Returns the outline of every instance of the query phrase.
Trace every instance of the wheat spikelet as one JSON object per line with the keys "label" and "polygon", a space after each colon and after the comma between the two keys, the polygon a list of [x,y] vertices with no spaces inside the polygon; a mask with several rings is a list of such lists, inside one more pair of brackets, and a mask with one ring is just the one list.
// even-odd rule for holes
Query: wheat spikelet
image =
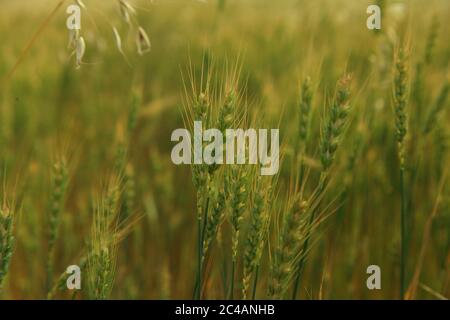
{"label": "wheat spikelet", "polygon": [[250,222],[250,228],[246,239],[243,263],[244,265],[243,269],[242,292],[243,299],[247,299],[251,278],[259,265],[264,246],[264,242],[270,218],[270,208],[267,208],[268,202],[270,195],[269,186],[262,186],[261,177],[258,175],[253,197]]}
{"label": "wheat spikelet", "polygon": [[405,165],[405,150],[404,141],[407,131],[407,118],[406,109],[408,90],[407,85],[408,81],[408,77],[405,52],[401,48],[398,53],[395,65],[396,69],[394,81],[394,95],[393,97],[394,101],[395,123],[396,135],[398,151],[398,155],[400,162],[401,169],[403,170]]}
{"label": "wheat spikelet", "polygon": [[52,192],[49,206],[48,221],[48,250],[47,273],[47,289],[50,290],[53,279],[53,267],[55,251],[55,244],[56,240],[65,198],[68,181],[68,170],[65,159],[62,158],[53,164],[52,177]]}
{"label": "wheat spikelet", "polygon": [[320,143],[320,152],[322,167],[322,172],[326,173],[334,161],[336,151],[341,141],[346,124],[348,120],[348,114],[349,108],[348,103],[350,95],[350,85],[351,77],[348,75],[344,75],[338,82],[336,90],[336,94],[322,129],[322,133]]}
{"label": "wheat spikelet", "polygon": [[311,84],[311,77],[306,77],[302,84],[301,93],[301,98],[299,104],[299,136],[300,152],[303,153],[306,147],[306,143],[308,136],[310,118],[311,110],[311,105],[313,96]]}
{"label": "wheat spikelet", "polygon": [[0,210],[0,292],[2,289],[2,284],[5,277],[9,269],[9,267],[14,248],[15,238],[13,233],[14,227],[14,215],[10,208],[4,203]]}
{"label": "wheat spikelet", "polygon": [[98,300],[109,298],[113,287],[115,274],[117,249],[114,237],[115,231],[115,227],[111,221],[110,204],[107,198],[100,202],[95,210],[91,236],[90,249],[87,261],[87,266],[88,288],[90,298]]}
{"label": "wheat spikelet", "polygon": [[275,254],[276,254],[276,260],[273,267],[273,274],[269,289],[269,293],[272,298],[279,299],[283,298],[296,271],[295,267],[300,257],[305,254],[301,248],[304,238],[308,236],[311,226],[308,227],[307,222],[307,216],[309,207],[308,202],[304,200],[300,200],[299,207],[293,206],[289,209],[285,218],[280,239],[280,243]]}
{"label": "wheat spikelet", "polygon": [[401,206],[401,222],[400,235],[401,239],[400,284],[400,298],[403,299],[406,287],[406,240],[407,236],[406,223],[407,218],[406,215],[406,200],[405,179],[404,175],[405,169],[405,137],[407,133],[407,114],[406,110],[408,93],[408,77],[407,60],[405,52],[403,48],[400,48],[396,58],[395,66],[394,89],[394,101],[395,123],[397,146],[397,152],[400,164],[400,184]]}

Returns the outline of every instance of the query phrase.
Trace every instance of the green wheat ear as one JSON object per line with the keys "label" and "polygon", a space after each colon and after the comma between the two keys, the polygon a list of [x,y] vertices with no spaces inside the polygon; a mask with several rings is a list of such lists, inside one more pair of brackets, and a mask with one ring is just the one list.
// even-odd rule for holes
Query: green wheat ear
{"label": "green wheat ear", "polygon": [[205,235],[204,233],[202,260],[204,259],[213,239],[217,234],[218,230],[223,219],[225,210],[226,202],[225,191],[222,189],[219,190],[213,183],[209,190],[210,208],[211,206],[210,213],[206,218]]}
{"label": "green wheat ear", "polygon": [[322,172],[325,173],[329,170],[334,160],[336,152],[341,141],[348,119],[349,106],[348,105],[350,94],[350,89],[351,75],[344,75],[338,82],[335,97],[325,121],[322,129],[322,133],[320,143],[320,153],[322,168]]}
{"label": "green wheat ear", "polygon": [[91,299],[101,300],[109,298],[113,287],[115,275],[117,249],[114,236],[115,232],[114,226],[111,220],[109,204],[106,195],[106,199],[102,200],[95,210],[91,238],[90,249],[87,261],[88,293]]}
{"label": "green wheat ear", "polygon": [[406,110],[408,90],[408,72],[406,62],[406,55],[404,49],[400,49],[397,56],[395,67],[396,68],[394,82],[394,103],[395,121],[396,137],[398,149],[398,155],[400,162],[401,169],[404,170],[405,160],[405,147],[404,142],[407,131],[407,115]]}
{"label": "green wheat ear", "polygon": [[[242,298],[247,300],[251,278],[256,272],[259,266],[262,253],[265,243],[265,239],[270,220],[270,213],[268,207],[268,200],[271,194],[270,191],[270,185],[263,185],[261,176],[258,176],[255,183],[256,185],[253,192],[253,197],[250,220],[250,226],[245,244],[243,264],[242,293]],[[255,274],[255,282],[257,280]]]}
{"label": "green wheat ear", "polygon": [[60,220],[60,216],[63,209],[64,201],[68,180],[68,171],[66,161],[62,158],[53,165],[52,176],[52,191],[50,203],[49,222],[49,248],[50,252],[53,249],[57,235],[57,231]]}
{"label": "green wheat ear", "polygon": [[248,187],[248,183],[249,179],[247,170],[245,168],[241,168],[237,165],[233,165],[230,171],[230,175],[229,179],[230,183],[229,195],[231,211],[231,215],[230,218],[233,232],[232,243],[232,260],[236,262],[238,250],[239,233],[241,228],[241,222],[245,211],[247,206]]}
{"label": "green wheat ear", "polygon": [[400,164],[400,184],[401,206],[401,227],[400,231],[401,241],[400,279],[400,298],[403,299],[404,297],[406,286],[406,248],[407,230],[406,226],[407,216],[406,207],[405,172],[405,137],[407,133],[407,114],[406,110],[408,93],[408,76],[407,59],[406,54],[403,48],[400,48],[397,55],[395,63],[394,90],[393,97],[394,103],[395,123],[397,146],[397,151]]}
{"label": "green wheat ear", "polygon": [[272,281],[269,290],[270,296],[275,299],[282,299],[289,287],[290,282],[296,274],[297,269],[296,266],[298,263],[300,258],[306,254],[302,249],[302,245],[306,237],[309,237],[310,229],[313,225],[308,226],[305,219],[307,219],[308,211],[310,207],[307,201],[301,199],[298,206],[291,206],[285,216],[279,245],[276,252],[276,261],[274,265]]}
{"label": "green wheat ear", "polygon": [[226,95],[225,101],[219,112],[218,124],[218,128],[224,136],[226,129],[232,128],[235,120],[235,113],[237,101],[237,97],[236,93],[232,88]]}
{"label": "green wheat ear", "polygon": [[[319,200],[326,187],[329,172],[330,168],[334,161],[336,152],[341,142],[346,128],[348,124],[348,120],[350,92],[351,75],[346,74],[338,80],[335,96],[328,114],[326,114],[323,120],[321,136],[319,146],[320,158],[322,166],[317,194]],[[305,264],[306,259],[306,255],[309,251],[309,242],[317,212],[319,211],[319,206],[315,206],[311,211],[306,226],[306,230],[300,257],[297,263],[298,265],[293,268],[296,272],[296,276],[293,293],[293,299],[295,299]],[[277,295],[277,289],[274,294]]]}
{"label": "green wheat ear", "polygon": [[303,153],[306,147],[306,142],[308,137],[309,131],[309,127],[311,111],[311,106],[313,95],[311,81],[311,77],[306,77],[302,84],[301,93],[301,98],[299,104],[299,138],[300,152]]}
{"label": "green wheat ear", "polygon": [[[204,203],[206,200],[205,193],[207,185],[208,176],[208,169],[206,165],[202,164],[194,164],[191,166],[192,170],[192,180],[195,187],[197,191],[197,217],[200,222],[203,219]],[[192,106],[192,110],[193,116],[195,121],[202,121],[203,125],[207,118],[207,112],[210,108],[210,102],[206,93],[201,93],[196,99]]]}
{"label": "green wheat ear", "polygon": [[47,289],[50,290],[52,286],[53,276],[53,267],[55,251],[55,244],[64,204],[67,189],[68,179],[68,170],[65,158],[62,158],[53,164],[52,173],[52,192],[50,200],[48,220],[49,224],[48,235],[48,250],[47,273]]}
{"label": "green wheat ear", "polygon": [[14,215],[10,208],[6,205],[3,205],[0,209],[0,291],[2,288],[2,284],[5,277],[9,269],[11,258],[13,253],[15,238],[13,233],[14,227]]}
{"label": "green wheat ear", "polygon": [[250,181],[249,170],[247,166],[237,165],[231,165],[227,175],[225,184],[229,186],[227,194],[230,204],[230,220],[232,229],[231,244],[231,253],[232,269],[230,279],[231,282],[229,290],[229,298],[233,299],[234,287],[234,279],[237,266],[239,242],[241,225],[247,206]]}

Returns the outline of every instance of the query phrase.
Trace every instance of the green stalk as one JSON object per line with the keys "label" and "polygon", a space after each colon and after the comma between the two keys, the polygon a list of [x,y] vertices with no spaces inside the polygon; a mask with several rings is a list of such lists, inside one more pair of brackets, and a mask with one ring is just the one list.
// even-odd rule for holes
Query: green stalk
{"label": "green stalk", "polygon": [[[318,210],[319,206],[316,206],[311,213],[310,218],[308,222],[307,233],[301,253],[303,253],[300,259],[298,266],[297,273],[292,294],[292,300],[296,299],[301,277],[303,273],[306,259],[306,253],[309,249],[309,240],[311,236],[311,226],[313,225],[316,213]],[[324,191],[326,183],[325,175],[321,176],[318,194],[319,196]]]}
{"label": "green stalk", "polygon": [[406,280],[405,282],[406,270],[406,246],[407,246],[406,242],[407,236],[406,231],[407,233],[406,222],[406,196],[405,189],[404,172],[404,168],[400,168],[400,180],[401,202],[401,259],[400,282],[400,294],[401,294],[400,298],[403,299],[404,297]]}
{"label": "green stalk", "polygon": [[253,286],[252,300],[255,300],[256,294],[257,284],[259,273],[259,265],[257,265],[255,270],[255,274]]}
{"label": "green stalk", "polygon": [[203,263],[202,259],[203,255],[203,245],[205,232],[207,215],[209,204],[209,196],[206,200],[206,204],[204,208],[203,216],[203,220],[198,219],[198,246],[197,255],[198,253],[197,260],[197,270],[196,283],[194,289],[194,297],[196,300],[200,300],[202,287],[202,267]]}
{"label": "green stalk", "polygon": [[[322,194],[325,190],[326,185],[330,168],[334,161],[336,152],[341,141],[348,119],[348,112],[349,108],[348,103],[350,95],[350,89],[351,75],[343,75],[337,84],[335,97],[330,109],[329,113],[325,119],[320,142],[320,151],[322,168],[319,181],[317,197],[320,199]],[[302,250],[302,255],[297,266],[297,272],[292,295],[292,299],[296,299],[298,288],[303,271],[309,246],[309,240],[311,236],[311,228],[314,222],[315,217],[320,206],[318,205],[312,210],[307,227],[307,231]]]}
{"label": "green stalk", "polygon": [[405,138],[407,131],[407,114],[406,110],[408,93],[408,77],[407,58],[404,49],[400,48],[396,58],[395,65],[394,90],[394,94],[393,98],[394,102],[395,122],[396,135],[400,172],[401,216],[401,222],[400,231],[401,235],[400,270],[400,299],[404,298],[406,280],[406,253],[407,239],[406,212],[407,208],[404,172],[405,170]]}
{"label": "green stalk", "polygon": [[228,299],[231,300],[233,299],[234,285],[235,270],[236,266],[236,261],[237,260],[233,259],[232,264],[231,275],[230,280],[231,278],[230,288],[228,296]]}
{"label": "green stalk", "polygon": [[201,245],[201,228],[202,230],[201,223],[201,219],[197,219],[197,264],[196,279],[194,287],[193,298],[194,299],[198,299],[198,294],[199,278],[201,262],[201,250],[202,252]]}

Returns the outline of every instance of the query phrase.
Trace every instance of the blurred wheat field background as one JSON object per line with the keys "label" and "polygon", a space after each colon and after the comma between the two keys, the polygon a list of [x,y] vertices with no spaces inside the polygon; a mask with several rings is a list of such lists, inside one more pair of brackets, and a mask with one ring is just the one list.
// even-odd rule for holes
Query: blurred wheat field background
{"label": "blurred wheat field background", "polygon": [[[0,297],[4,299],[264,299],[447,299],[450,294],[450,186],[448,182],[450,129],[448,106],[450,48],[448,44],[450,3],[445,0],[420,1],[292,0],[126,1],[136,12],[128,24],[120,10],[120,1],[83,0],[81,33],[87,47],[79,70],[68,47],[65,7],[76,2],[67,0],[49,20],[45,20],[60,1],[0,1],[0,164]],[[260,176],[256,165],[174,165],[171,160],[172,130],[192,126],[192,119],[204,120],[209,128],[280,128],[281,168],[274,177]],[[382,7],[382,30],[367,30],[367,8],[372,3]],[[82,290],[66,289],[67,266],[79,265],[82,273]],[[381,267],[381,290],[369,290],[366,285],[368,265]],[[135,50],[139,25],[151,40],[151,51],[141,56]],[[21,53],[44,22],[48,22],[15,68]],[[122,54],[113,27],[120,36]]]}

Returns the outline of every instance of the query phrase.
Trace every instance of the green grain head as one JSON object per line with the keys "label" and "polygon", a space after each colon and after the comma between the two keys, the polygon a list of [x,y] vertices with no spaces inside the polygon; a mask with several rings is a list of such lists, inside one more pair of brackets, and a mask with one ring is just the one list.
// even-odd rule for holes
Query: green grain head
{"label": "green grain head", "polygon": [[9,269],[9,267],[14,248],[15,237],[13,233],[14,229],[14,216],[12,211],[7,205],[3,205],[0,209],[0,291],[2,286],[3,281]]}
{"label": "green grain head", "polygon": [[63,158],[53,164],[52,173],[52,192],[50,201],[49,216],[49,252],[53,249],[57,235],[58,228],[64,204],[64,198],[65,198],[68,181],[68,170],[65,159]]}
{"label": "green grain head", "polygon": [[269,186],[263,184],[259,175],[256,179],[256,185],[253,191],[253,196],[252,207],[250,211],[250,226],[246,237],[243,265],[243,274],[242,293],[243,299],[247,299],[247,296],[251,278],[259,265],[265,242],[265,238],[267,234],[267,229],[269,224],[270,214],[268,206],[268,200],[270,196]]}
{"label": "green grain head", "polygon": [[405,149],[404,142],[407,131],[407,112],[406,110],[408,94],[408,79],[407,58],[404,49],[401,48],[398,53],[395,64],[394,89],[394,95],[393,97],[394,103],[395,121],[396,137],[398,149],[398,155],[401,168],[403,169],[405,165]]}
{"label": "green grain head", "polygon": [[325,119],[322,129],[322,133],[320,143],[320,152],[322,167],[322,171],[326,173],[332,164],[334,160],[336,152],[341,141],[348,121],[349,106],[348,105],[350,94],[350,85],[351,77],[348,75],[344,75],[338,82],[335,97],[328,114]]}
{"label": "green grain head", "polygon": [[304,152],[309,131],[309,126],[311,111],[311,106],[313,95],[310,77],[306,77],[302,85],[301,92],[301,96],[299,104],[299,136],[300,152]]}

